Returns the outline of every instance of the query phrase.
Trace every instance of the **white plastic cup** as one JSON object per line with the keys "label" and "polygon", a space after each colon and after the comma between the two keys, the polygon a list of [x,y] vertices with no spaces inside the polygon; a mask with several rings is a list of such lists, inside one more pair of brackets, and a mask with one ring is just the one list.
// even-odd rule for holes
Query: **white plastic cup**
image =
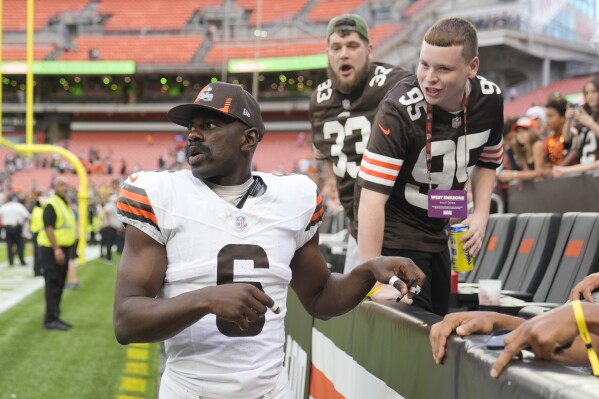
{"label": "white plastic cup", "polygon": [[478,291],[479,305],[498,306],[500,302],[501,284],[501,280],[493,279],[480,279],[478,285]]}

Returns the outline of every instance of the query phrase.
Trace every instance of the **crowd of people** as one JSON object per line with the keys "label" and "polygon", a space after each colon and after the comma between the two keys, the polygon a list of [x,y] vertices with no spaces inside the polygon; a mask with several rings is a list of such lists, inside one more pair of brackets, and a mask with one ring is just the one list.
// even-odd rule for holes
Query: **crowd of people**
{"label": "crowd of people", "polygon": [[[253,170],[253,154],[266,133],[258,102],[239,85],[217,82],[206,85],[192,103],[178,105],[167,112],[169,120],[190,130],[178,151],[191,169],[152,172],[135,171],[100,195],[108,262],[120,230],[125,232],[115,290],[114,329],[120,344],[164,341],[167,360],[160,387],[160,398],[209,397],[245,398],[252,397],[288,398],[291,392],[283,366],[287,291],[290,286],[311,316],[324,319],[347,313],[367,297],[378,301],[401,300],[445,318],[431,329],[432,354],[438,364],[443,363],[445,341],[455,331],[460,335],[502,328],[515,328],[490,374],[496,379],[515,353],[529,344],[540,358],[562,360],[554,350],[576,336],[586,318],[592,341],[572,344],[572,362],[587,365],[583,346],[597,344],[599,314],[597,304],[579,304],[580,295],[592,302],[589,291],[599,287],[597,275],[590,276],[572,291],[572,303],[529,321],[482,313],[448,314],[451,268],[447,231],[451,220],[460,220],[470,228],[462,238],[463,247],[474,257],[481,249],[496,183],[560,176],[584,165],[596,165],[599,105],[598,80],[590,79],[583,88],[584,104],[576,108],[556,94],[528,113],[504,124],[502,91],[496,84],[477,75],[479,66],[477,30],[471,22],[454,16],[434,22],[423,37],[416,74],[387,64],[373,62],[368,26],[361,16],[350,14],[332,18],[327,29],[328,78],[313,91],[309,113],[316,156],[329,166],[323,170],[304,165],[313,176],[298,174],[278,176]],[[46,281],[46,311],[43,328],[66,331],[73,327],[60,317],[60,300],[67,276],[66,261],[72,257],[78,234],[67,183],[59,177],[53,181],[53,194],[42,204],[42,227],[38,233],[42,273]],[[319,232],[326,205],[342,210],[349,221],[350,239],[343,273],[331,273],[319,248]],[[88,215],[93,234],[98,213]],[[469,190],[473,198],[473,212],[468,212]]]}
{"label": "crowd of people", "polygon": [[559,93],[550,94],[544,106],[533,106],[522,116],[506,119],[504,127],[504,156],[503,169],[498,175],[501,189],[505,190],[505,183],[513,182],[519,185],[523,182],[537,179],[558,178],[568,174],[599,170],[599,89],[599,77],[592,77],[583,84],[581,102],[570,103]]}

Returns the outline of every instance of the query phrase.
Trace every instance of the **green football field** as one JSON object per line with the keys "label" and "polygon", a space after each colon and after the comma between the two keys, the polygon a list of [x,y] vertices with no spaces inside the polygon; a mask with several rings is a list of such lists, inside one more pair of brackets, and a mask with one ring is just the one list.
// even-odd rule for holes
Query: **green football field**
{"label": "green football field", "polygon": [[[120,399],[149,398],[153,399],[157,397],[159,351],[159,344],[140,344],[125,346],[118,344],[114,337],[112,322],[113,295],[117,266],[107,264],[99,258],[77,268],[81,289],[73,291],[65,291],[61,307],[63,319],[75,326],[68,332],[43,330],[41,326],[44,309],[44,288],[38,290],[14,307],[0,315],[0,399],[49,399],[110,398]],[[5,248],[0,245],[0,262],[6,259]]]}

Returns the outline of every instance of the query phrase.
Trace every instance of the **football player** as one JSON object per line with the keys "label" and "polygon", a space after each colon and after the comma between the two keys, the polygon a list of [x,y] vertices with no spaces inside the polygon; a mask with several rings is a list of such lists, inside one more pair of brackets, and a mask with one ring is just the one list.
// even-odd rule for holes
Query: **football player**
{"label": "football player", "polygon": [[357,244],[355,238],[356,232],[352,225],[354,218],[354,187],[363,153],[370,135],[372,121],[378,107],[388,90],[401,78],[410,75],[407,71],[391,65],[372,61],[373,46],[370,42],[367,22],[360,16],[353,13],[334,17],[328,24],[327,33],[328,80],[320,84],[311,95],[309,114],[312,127],[312,140],[317,159],[325,160],[336,180],[339,198],[349,222],[350,233],[345,265],[346,273],[358,264]]}
{"label": "football player", "polygon": [[403,294],[412,295],[404,281],[415,282],[416,289],[424,284],[425,276],[410,259],[378,257],[358,266],[348,275],[331,274],[319,249],[318,227],[323,213],[322,200],[314,183],[304,175],[279,176],[251,171],[252,156],[265,131],[258,104],[253,97],[239,86],[225,83],[211,83],[203,88],[194,103],[180,105],[167,112],[171,121],[189,128],[186,151],[191,170],[134,173],[126,179],[120,191],[118,205],[120,218],[127,225],[125,244],[117,277],[114,312],[115,335],[120,343],[165,341],[167,360],[160,387],[160,399],[195,397],[226,398],[289,398],[289,390],[284,363],[284,324],[288,286],[292,287],[309,313],[317,318],[328,318],[348,312],[359,303],[377,280],[394,285]]}
{"label": "football player", "polygon": [[448,246],[449,218],[465,219],[468,215],[466,186],[472,177],[474,201],[474,213],[463,222],[470,228],[463,238],[464,248],[473,257],[480,250],[489,213],[490,200],[496,179],[495,169],[502,163],[503,98],[497,85],[477,75],[479,63],[476,27],[462,18],[448,18],[439,21],[427,30],[421,46],[417,74],[398,82],[388,93],[376,115],[370,140],[363,158],[357,184],[361,190],[356,190],[358,209],[358,242],[361,261],[383,254],[410,257],[425,273],[428,279],[421,294],[415,297],[415,304],[440,315],[447,313],[449,300],[451,263]]}

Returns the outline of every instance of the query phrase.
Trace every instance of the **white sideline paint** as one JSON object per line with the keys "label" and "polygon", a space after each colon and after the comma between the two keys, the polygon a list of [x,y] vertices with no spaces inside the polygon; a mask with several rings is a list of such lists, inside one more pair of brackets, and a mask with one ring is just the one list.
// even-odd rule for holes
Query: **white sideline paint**
{"label": "white sideline paint", "polygon": [[[26,257],[27,266],[21,266],[17,256],[14,267],[9,267],[7,262],[0,262],[0,314],[6,311],[19,303],[31,294],[44,286],[44,278],[40,276],[38,277],[33,277],[33,257]],[[85,252],[86,262],[100,257],[100,246],[90,247],[88,246]],[[0,249],[6,251],[5,246],[1,246]]]}

